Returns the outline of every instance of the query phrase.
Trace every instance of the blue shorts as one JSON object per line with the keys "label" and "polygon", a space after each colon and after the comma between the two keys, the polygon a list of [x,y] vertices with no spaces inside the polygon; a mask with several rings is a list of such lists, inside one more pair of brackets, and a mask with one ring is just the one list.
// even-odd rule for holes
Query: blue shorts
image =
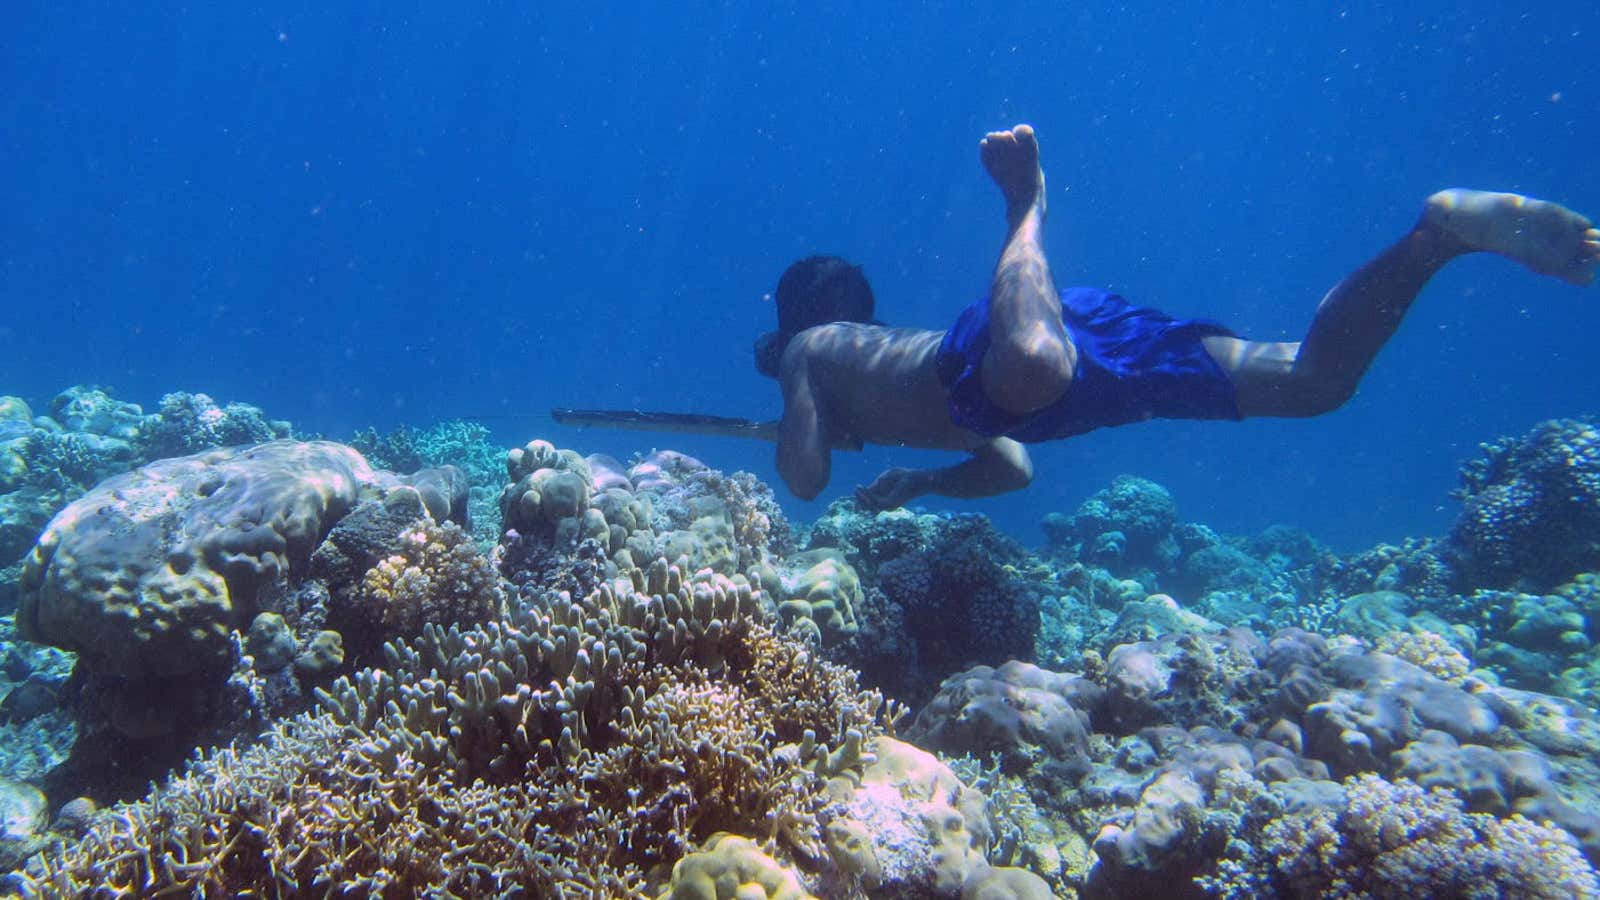
{"label": "blue shorts", "polygon": [[1078,356],[1068,391],[1054,404],[1022,417],[998,409],[982,391],[980,375],[982,361],[990,342],[988,297],[966,308],[944,338],[937,356],[938,375],[949,392],[948,406],[953,423],[986,436],[1006,436],[1029,443],[1068,437],[1100,428],[1159,418],[1240,419],[1234,385],[1202,345],[1205,337],[1234,335],[1218,323],[1195,319],[1176,319],[1152,309],[1133,306],[1118,295],[1096,288],[1077,287],[1061,291],[1063,321]]}

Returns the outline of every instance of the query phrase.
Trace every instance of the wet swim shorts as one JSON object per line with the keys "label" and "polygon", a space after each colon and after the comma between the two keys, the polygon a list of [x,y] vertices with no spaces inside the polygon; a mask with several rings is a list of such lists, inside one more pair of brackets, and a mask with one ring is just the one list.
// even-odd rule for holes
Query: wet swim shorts
{"label": "wet swim shorts", "polygon": [[955,424],[988,436],[1003,435],[1028,443],[1067,437],[1097,429],[1157,418],[1240,419],[1234,385],[1202,345],[1202,338],[1233,333],[1215,322],[1193,319],[1176,319],[1152,309],[1133,306],[1118,295],[1096,288],[1077,287],[1061,291],[1063,320],[1078,356],[1070,387],[1058,402],[1024,417],[1007,413],[993,404],[981,388],[980,368],[990,340],[988,297],[966,308],[943,339],[937,359],[939,377],[949,391],[949,410]]}

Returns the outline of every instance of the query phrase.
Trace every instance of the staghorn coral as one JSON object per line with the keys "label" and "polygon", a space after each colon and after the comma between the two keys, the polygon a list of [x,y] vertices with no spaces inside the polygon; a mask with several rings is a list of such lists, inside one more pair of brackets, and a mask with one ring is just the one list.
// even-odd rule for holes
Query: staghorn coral
{"label": "staghorn coral", "polygon": [[53,851],[31,877],[37,891],[71,893],[102,883],[123,890],[228,893],[310,890],[388,896],[449,892],[459,896],[633,896],[647,889],[647,874],[674,862],[719,831],[740,831],[776,858],[823,869],[824,776],[860,764],[862,743],[883,731],[893,710],[878,695],[855,688],[853,674],[815,659],[804,647],[771,633],[762,605],[746,583],[707,573],[691,579],[661,560],[577,599],[553,593],[476,628],[425,626],[419,638],[386,644],[384,668],[362,670],[319,692],[321,710],[280,723],[256,748],[214,750],[141,803],[119,806],[100,816],[83,841]]}
{"label": "staghorn coral", "polygon": [[419,519],[399,534],[399,549],[366,572],[357,593],[357,602],[368,609],[371,619],[390,635],[416,634],[424,624],[483,623],[499,613],[505,601],[496,569],[473,545],[471,535],[453,522],[437,523],[428,518]]}

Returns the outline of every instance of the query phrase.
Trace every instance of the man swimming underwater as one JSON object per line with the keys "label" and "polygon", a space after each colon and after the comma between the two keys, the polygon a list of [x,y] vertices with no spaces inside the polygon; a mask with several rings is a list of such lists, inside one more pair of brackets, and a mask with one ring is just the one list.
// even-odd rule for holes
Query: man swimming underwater
{"label": "man swimming underwater", "polygon": [[856,493],[863,507],[892,509],[926,493],[970,499],[1018,490],[1031,482],[1032,465],[1024,445],[1152,418],[1239,419],[1262,416],[1309,417],[1333,411],[1345,403],[1426,282],[1450,260],[1472,252],[1494,252],[1540,273],[1582,286],[1593,282],[1600,259],[1600,232],[1584,217],[1559,205],[1511,194],[1452,189],[1430,196],[1417,223],[1401,239],[1334,287],[1319,305],[1305,338],[1298,342],[1251,342],[1210,321],[1172,318],[1097,288],[1055,289],[1042,243],[1045,195],[1038,145],[1031,126],[988,134],[979,145],[982,162],[1004,197],[1009,231],[986,298],[965,309],[948,333],[885,326],[872,319],[873,295],[860,269],[832,256],[803,259],[786,270],[776,293],[780,328],[756,342],[757,368],[780,381],[784,407],[777,434],[777,468],[792,492],[804,499],[815,498],[830,481],[831,449],[858,449],[865,443],[969,451],[971,459],[938,469],[890,468]]}

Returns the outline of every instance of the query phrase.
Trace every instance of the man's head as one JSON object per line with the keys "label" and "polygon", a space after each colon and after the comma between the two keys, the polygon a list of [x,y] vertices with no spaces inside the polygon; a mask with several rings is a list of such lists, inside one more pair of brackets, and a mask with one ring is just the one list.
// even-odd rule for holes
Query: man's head
{"label": "man's head", "polygon": [[793,263],[781,276],[774,297],[778,318],[778,330],[761,335],[755,345],[756,367],[765,375],[777,378],[779,361],[789,340],[805,329],[832,322],[856,322],[866,324],[882,324],[873,318],[875,302],[871,288],[860,267],[834,256],[811,256]]}

